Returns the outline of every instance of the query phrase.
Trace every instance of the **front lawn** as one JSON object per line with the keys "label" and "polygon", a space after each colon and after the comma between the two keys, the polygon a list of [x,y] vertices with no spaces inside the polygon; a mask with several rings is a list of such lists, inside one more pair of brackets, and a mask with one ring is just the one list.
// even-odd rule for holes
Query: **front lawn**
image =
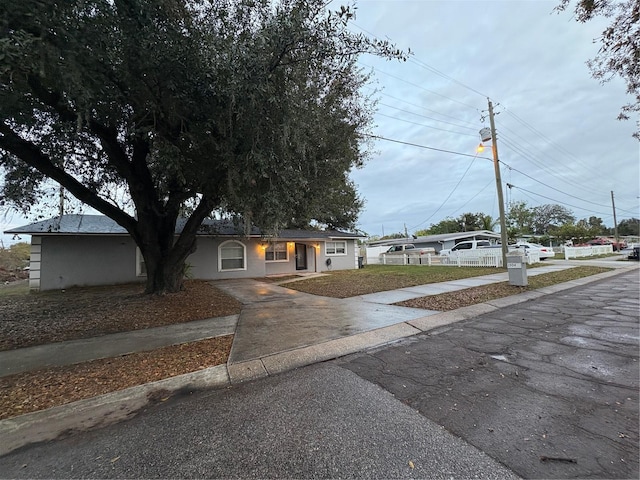
{"label": "front lawn", "polygon": [[345,270],[332,272],[328,275],[286,283],[286,287],[308,293],[336,298],[345,298],[419,285],[456,280],[466,278],[505,272],[505,268],[485,267],[456,267],[437,265],[432,266],[406,265],[368,265],[364,268],[356,270]]}

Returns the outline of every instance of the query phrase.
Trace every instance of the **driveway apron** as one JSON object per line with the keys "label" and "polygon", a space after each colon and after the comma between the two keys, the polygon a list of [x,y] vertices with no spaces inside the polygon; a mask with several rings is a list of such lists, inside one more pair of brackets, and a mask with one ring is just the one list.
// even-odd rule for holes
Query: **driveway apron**
{"label": "driveway apron", "polygon": [[215,286],[233,296],[243,303],[229,360],[231,364],[260,358],[265,356],[321,343],[423,317],[438,312],[425,310],[364,302],[360,299],[337,299],[307,294],[283,287],[251,279],[240,279],[231,281],[217,282]]}

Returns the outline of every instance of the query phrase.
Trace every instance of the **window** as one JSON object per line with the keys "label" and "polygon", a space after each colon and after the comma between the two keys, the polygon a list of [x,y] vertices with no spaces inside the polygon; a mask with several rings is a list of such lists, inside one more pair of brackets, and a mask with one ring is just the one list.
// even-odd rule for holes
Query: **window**
{"label": "window", "polygon": [[265,251],[265,260],[269,262],[288,261],[288,250],[286,242],[276,242],[269,244]]}
{"label": "window", "polygon": [[143,256],[140,250],[137,246],[136,249],[136,275],[140,277],[146,277],[147,275],[146,264]]}
{"label": "window", "polygon": [[325,249],[326,255],[347,255],[347,248],[346,241],[334,241],[332,242],[325,242]]}
{"label": "window", "polygon": [[219,271],[240,270],[246,270],[245,258],[246,254],[246,250],[244,245],[237,241],[228,241],[221,244],[219,248]]}

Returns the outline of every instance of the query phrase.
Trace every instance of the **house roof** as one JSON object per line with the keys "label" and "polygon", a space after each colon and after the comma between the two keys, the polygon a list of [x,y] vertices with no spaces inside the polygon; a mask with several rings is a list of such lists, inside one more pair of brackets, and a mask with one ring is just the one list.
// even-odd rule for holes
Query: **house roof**
{"label": "house roof", "polygon": [[411,243],[413,244],[432,243],[449,241],[453,240],[470,239],[501,239],[501,234],[486,230],[479,230],[477,231],[472,231],[449,233],[424,236],[395,239],[382,240],[369,243],[369,246],[388,246]]}
{"label": "house roof", "polygon": [[[126,230],[110,218],[102,215],[69,214],[55,217],[5,231],[5,233],[16,234],[47,235],[129,235]],[[278,239],[306,240],[347,239],[362,238],[362,235],[334,230],[323,231],[315,230],[307,230],[288,229],[280,231]],[[198,235],[215,236],[245,236],[244,227],[231,221],[206,219],[198,230]],[[262,237],[263,235],[259,228],[252,226],[248,237]],[[186,219],[179,219],[176,226],[176,234],[180,233],[186,223]]]}
{"label": "house roof", "polygon": [[451,233],[423,236],[418,237],[413,241],[418,242],[443,242],[452,240],[467,239],[501,239],[501,234],[486,230],[479,230],[477,231],[471,231]]}

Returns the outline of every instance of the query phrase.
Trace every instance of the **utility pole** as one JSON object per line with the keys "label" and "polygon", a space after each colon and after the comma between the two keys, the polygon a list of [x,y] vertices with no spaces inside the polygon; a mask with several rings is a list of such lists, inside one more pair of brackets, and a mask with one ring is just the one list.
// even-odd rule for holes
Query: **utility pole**
{"label": "utility pole", "polygon": [[611,191],[611,196],[613,212],[614,226],[614,235],[617,247],[619,248],[619,244],[618,229],[616,215],[615,203],[614,198],[614,193],[615,192]]}
{"label": "utility pole", "polygon": [[497,145],[497,139],[495,127],[494,115],[492,102],[488,98],[488,104],[492,144],[492,149],[496,184],[499,208],[501,235],[501,245],[503,265],[506,269],[507,263],[508,244],[507,244],[508,240],[503,195]]}

